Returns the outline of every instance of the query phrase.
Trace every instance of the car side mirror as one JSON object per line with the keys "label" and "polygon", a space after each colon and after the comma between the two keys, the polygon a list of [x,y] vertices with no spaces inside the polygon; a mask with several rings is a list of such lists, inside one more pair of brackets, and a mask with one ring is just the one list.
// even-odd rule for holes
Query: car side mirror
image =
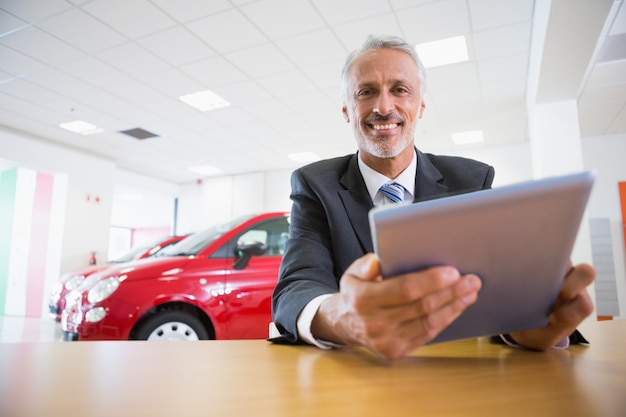
{"label": "car side mirror", "polygon": [[250,242],[245,242],[238,244],[235,250],[236,261],[234,262],[233,267],[234,269],[239,270],[244,269],[248,264],[252,256],[258,256],[262,255],[267,252],[268,247],[267,245],[257,241]]}

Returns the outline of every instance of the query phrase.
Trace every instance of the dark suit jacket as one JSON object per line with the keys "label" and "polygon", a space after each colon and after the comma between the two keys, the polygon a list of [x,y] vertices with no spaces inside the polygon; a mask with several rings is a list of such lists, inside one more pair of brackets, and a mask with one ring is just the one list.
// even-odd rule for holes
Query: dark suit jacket
{"label": "dark suit jacket", "polygon": [[[346,269],[353,261],[367,253],[374,251],[367,214],[373,205],[358,166],[357,154],[312,163],[294,172],[291,181],[293,206],[291,210],[290,237],[286,244],[279,274],[279,281],[273,295],[272,305],[273,319],[285,342],[294,343],[298,342],[296,323],[298,315],[308,302],[317,296],[337,292],[339,280]],[[415,185],[415,202],[419,201],[490,188],[494,175],[494,167],[466,158],[425,154],[417,151],[417,171]]]}

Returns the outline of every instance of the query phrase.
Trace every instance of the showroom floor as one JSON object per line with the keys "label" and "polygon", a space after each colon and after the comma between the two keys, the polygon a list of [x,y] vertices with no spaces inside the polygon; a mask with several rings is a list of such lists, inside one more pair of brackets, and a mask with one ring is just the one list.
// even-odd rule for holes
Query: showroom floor
{"label": "showroom floor", "polygon": [[0,315],[0,343],[33,342],[53,342],[61,340],[62,334],[60,324],[49,318],[34,318],[14,316],[4,316]]}

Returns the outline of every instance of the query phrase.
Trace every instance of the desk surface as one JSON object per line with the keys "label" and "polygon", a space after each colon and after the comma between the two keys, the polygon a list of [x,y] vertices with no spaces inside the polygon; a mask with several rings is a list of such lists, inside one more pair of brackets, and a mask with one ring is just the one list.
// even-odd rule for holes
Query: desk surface
{"label": "desk surface", "polygon": [[321,351],[309,346],[279,346],[260,341],[142,342],[0,343],[0,416],[22,417],[119,416],[348,416],[489,416],[626,416],[626,320],[583,323],[582,329],[592,346],[574,346],[567,350],[538,353],[493,345],[482,339],[471,339],[428,346],[418,349],[413,356],[394,363],[383,362],[360,350]]}

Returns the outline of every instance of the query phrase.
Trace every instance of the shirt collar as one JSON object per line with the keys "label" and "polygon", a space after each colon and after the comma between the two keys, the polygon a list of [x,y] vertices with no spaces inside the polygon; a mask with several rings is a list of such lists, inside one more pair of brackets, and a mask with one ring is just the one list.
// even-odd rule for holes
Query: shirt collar
{"label": "shirt collar", "polygon": [[397,183],[403,186],[410,196],[412,201],[414,198],[414,193],[416,173],[417,163],[417,156],[414,151],[412,160],[408,167],[399,175],[395,178],[389,178],[381,174],[365,164],[358,153],[358,165],[365,182],[369,195],[376,206],[377,204],[377,195],[381,186],[386,183],[393,182]]}

